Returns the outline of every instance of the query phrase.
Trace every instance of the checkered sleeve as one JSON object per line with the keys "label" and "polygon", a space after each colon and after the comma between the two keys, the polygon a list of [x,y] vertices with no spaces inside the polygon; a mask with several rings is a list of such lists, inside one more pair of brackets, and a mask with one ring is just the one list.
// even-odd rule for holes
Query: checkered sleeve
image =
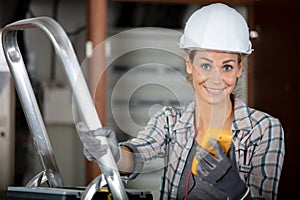
{"label": "checkered sleeve", "polygon": [[256,197],[260,198],[262,197],[266,199],[276,199],[277,195],[278,187],[283,163],[285,151],[284,140],[284,132],[281,124],[279,120],[268,115],[262,115],[260,116],[254,116],[257,120],[252,133],[252,141],[257,141],[252,144],[256,144],[248,149],[248,155],[252,155],[251,163],[252,167],[251,173],[249,175],[248,179],[252,197]]}
{"label": "checkered sleeve", "polygon": [[165,139],[166,131],[167,131],[166,108],[164,108],[154,115],[149,121],[146,127],[136,135],[138,136],[134,138],[125,142],[119,144],[129,147],[133,151],[135,159],[135,166],[134,175],[132,175],[132,178],[135,178],[140,171],[142,170],[144,163],[159,157],[163,157],[165,154],[165,147],[166,143]]}

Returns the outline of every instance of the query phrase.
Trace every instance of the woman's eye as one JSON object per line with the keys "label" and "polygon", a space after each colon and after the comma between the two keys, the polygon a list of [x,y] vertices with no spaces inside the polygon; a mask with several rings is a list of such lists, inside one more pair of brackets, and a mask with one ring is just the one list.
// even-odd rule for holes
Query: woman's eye
{"label": "woman's eye", "polygon": [[234,68],[230,65],[226,65],[224,66],[223,67],[224,71],[229,71],[233,69]]}
{"label": "woman's eye", "polygon": [[202,70],[208,70],[212,67],[208,64],[202,64],[201,67]]}

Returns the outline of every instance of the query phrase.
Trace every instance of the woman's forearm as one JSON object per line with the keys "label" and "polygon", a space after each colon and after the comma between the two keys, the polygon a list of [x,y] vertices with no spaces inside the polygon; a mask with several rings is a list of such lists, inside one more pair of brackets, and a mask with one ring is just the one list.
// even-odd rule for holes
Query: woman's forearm
{"label": "woman's forearm", "polygon": [[120,173],[125,174],[129,174],[133,172],[134,170],[135,164],[134,160],[134,156],[130,148],[129,148],[125,146],[121,146],[120,149],[121,156],[119,162],[117,164],[118,170],[119,168]]}

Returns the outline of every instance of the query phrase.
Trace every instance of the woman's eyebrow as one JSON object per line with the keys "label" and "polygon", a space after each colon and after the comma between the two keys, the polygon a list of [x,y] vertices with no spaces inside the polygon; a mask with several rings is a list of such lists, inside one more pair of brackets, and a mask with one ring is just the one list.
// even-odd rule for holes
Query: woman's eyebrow
{"label": "woman's eyebrow", "polygon": [[210,59],[205,57],[201,57],[199,58],[207,61],[213,63],[213,60]]}
{"label": "woman's eyebrow", "polygon": [[[213,60],[205,57],[201,57],[199,58],[207,61],[211,63],[213,63]],[[226,64],[230,62],[237,62],[233,59],[228,59],[230,60],[226,60],[221,63]]]}
{"label": "woman's eyebrow", "polygon": [[230,62],[237,62],[233,59],[229,59],[231,60],[227,60],[223,61],[223,64],[226,64]]}

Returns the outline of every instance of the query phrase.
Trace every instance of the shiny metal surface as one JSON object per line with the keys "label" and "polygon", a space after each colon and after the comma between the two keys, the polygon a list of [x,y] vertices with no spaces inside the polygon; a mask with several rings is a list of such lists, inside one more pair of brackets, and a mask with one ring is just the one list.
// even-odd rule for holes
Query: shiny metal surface
{"label": "shiny metal surface", "polygon": [[26,185],[26,187],[39,187],[39,186],[47,181],[48,181],[48,179],[46,175],[46,171],[44,170],[42,171],[35,176],[29,181],[28,182]]}
{"label": "shiny metal surface", "polygon": [[[100,120],[97,113],[79,64],[76,55],[69,39],[62,27],[55,21],[48,17],[37,17],[18,21],[8,25],[3,29],[2,38],[4,52],[12,74],[14,78],[19,96],[23,106],[24,111],[36,144],[38,152],[42,160],[50,186],[59,187],[63,185],[54,157],[52,149],[36,101],[20,51],[18,47],[16,34],[18,30],[33,28],[38,28],[44,31],[50,39],[55,50],[63,65],[65,74],[73,92],[73,98],[75,102],[79,117],[88,127],[92,131],[102,127]],[[112,194],[114,199],[128,199],[127,195],[115,162],[110,149],[107,154],[101,157],[98,163]],[[101,137],[101,144],[108,144],[106,137]]]}
{"label": "shiny metal surface", "polygon": [[100,188],[106,183],[104,178],[102,173],[101,175],[100,175],[93,180],[87,187],[81,198],[83,200],[88,200],[92,199],[94,195],[99,189]]}
{"label": "shiny metal surface", "polygon": [[42,117],[29,79],[28,74],[23,61],[17,42],[17,31],[23,27],[21,26],[8,25],[2,32],[2,44],[4,53],[11,73],[14,80],[15,86],[27,120],[36,148],[36,150],[40,157],[48,180],[49,186],[54,187],[62,187],[63,183],[55,158],[52,147],[50,143]]}

